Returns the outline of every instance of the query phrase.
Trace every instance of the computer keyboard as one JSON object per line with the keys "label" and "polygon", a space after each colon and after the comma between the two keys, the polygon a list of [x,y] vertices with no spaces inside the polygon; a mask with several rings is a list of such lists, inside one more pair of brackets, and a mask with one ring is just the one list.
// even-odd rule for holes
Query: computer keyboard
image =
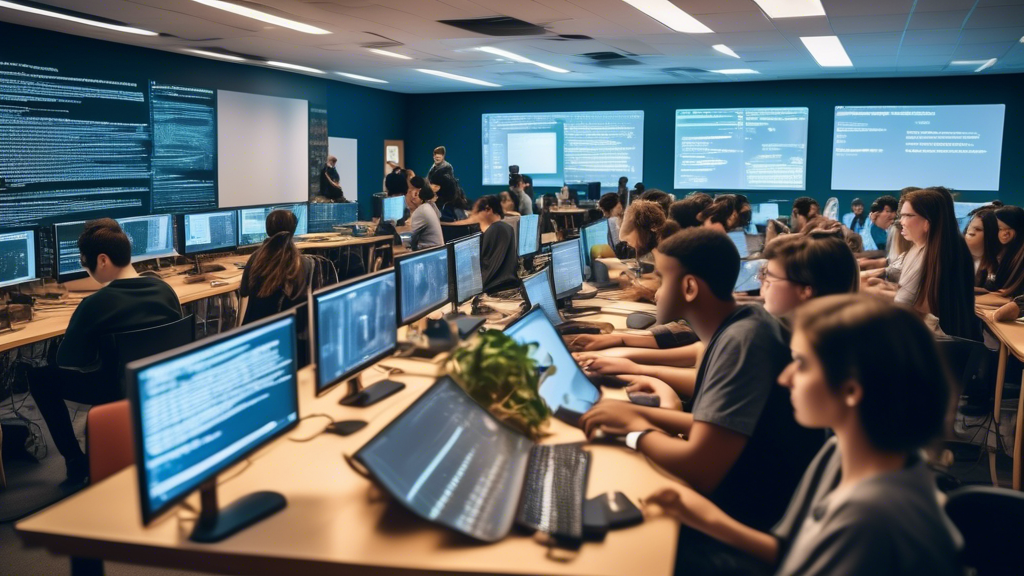
{"label": "computer keyboard", "polygon": [[585,497],[590,455],[577,445],[562,444],[558,445],[538,445],[531,449],[525,481],[516,520],[523,527],[551,534],[560,544],[577,545],[583,541],[583,505]]}

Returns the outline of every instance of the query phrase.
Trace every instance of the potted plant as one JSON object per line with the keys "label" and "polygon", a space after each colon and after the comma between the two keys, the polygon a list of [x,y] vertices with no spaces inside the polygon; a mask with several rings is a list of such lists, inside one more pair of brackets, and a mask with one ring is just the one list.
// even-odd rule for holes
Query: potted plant
{"label": "potted plant", "polygon": [[537,344],[520,344],[499,330],[488,330],[453,351],[447,367],[450,375],[476,402],[486,408],[499,420],[519,430],[535,441],[541,438],[552,412],[538,392],[542,381],[554,373],[555,367],[549,362],[538,363],[536,358]]}

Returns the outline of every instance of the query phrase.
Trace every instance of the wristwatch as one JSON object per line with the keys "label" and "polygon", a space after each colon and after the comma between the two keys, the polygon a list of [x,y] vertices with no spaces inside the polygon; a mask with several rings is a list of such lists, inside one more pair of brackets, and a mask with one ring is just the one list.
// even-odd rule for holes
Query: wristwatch
{"label": "wristwatch", "polygon": [[638,450],[638,444],[641,438],[645,435],[655,430],[649,429],[648,430],[638,431],[628,433],[625,438],[625,443],[627,447],[634,450]]}

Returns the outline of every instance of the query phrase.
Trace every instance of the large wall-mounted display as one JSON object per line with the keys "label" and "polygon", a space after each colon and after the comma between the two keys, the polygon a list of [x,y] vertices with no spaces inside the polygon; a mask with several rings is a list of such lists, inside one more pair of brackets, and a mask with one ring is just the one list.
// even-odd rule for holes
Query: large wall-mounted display
{"label": "large wall-mounted display", "polygon": [[150,81],[150,105],[153,140],[152,163],[152,200],[151,211],[155,213],[174,213],[194,211],[217,206],[216,120],[215,95],[213,90],[161,84]]}
{"label": "large wall-mounted display", "polygon": [[832,161],[832,190],[898,190],[913,183],[918,186],[942,185],[956,190],[997,191],[999,187],[1005,104],[985,105],[901,106],[836,106]]}
{"label": "large wall-mounted display", "polygon": [[534,186],[561,186],[565,183],[601,181],[603,188],[616,188],[619,176],[626,176],[633,182],[643,180],[644,113],[641,109],[628,111],[561,112],[499,114],[482,114],[483,185],[508,185],[509,166],[516,165],[521,173],[532,176]]}
{"label": "large wall-mounted display", "polygon": [[674,189],[732,190],[804,190],[806,186],[807,142],[809,109],[805,107],[776,108],[680,109],[675,111]]}

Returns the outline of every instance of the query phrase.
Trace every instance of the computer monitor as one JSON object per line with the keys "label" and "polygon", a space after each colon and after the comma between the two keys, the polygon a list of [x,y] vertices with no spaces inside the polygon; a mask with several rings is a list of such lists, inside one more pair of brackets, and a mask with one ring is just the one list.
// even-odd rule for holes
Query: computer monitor
{"label": "computer monitor", "polygon": [[546,267],[539,272],[522,279],[526,302],[529,307],[538,306],[553,325],[558,326],[564,322],[558,311],[552,288],[551,267]]}
{"label": "computer monitor", "polygon": [[589,182],[587,186],[587,199],[593,201],[598,201],[601,196],[601,182]]}
{"label": "computer monitor", "polygon": [[194,255],[233,250],[236,246],[238,217],[234,210],[198,213],[180,215],[178,220],[179,234],[181,239],[179,245],[185,255]]}
{"label": "computer monitor", "polygon": [[747,246],[746,233],[742,230],[735,230],[727,233],[728,235],[737,249],[741,259],[746,258],[750,255]]}
{"label": "computer monitor", "polygon": [[551,246],[551,266],[554,283],[555,298],[560,300],[567,298],[582,290],[583,278],[580,256],[580,240],[577,238],[555,243]]}
{"label": "computer monitor", "polygon": [[410,406],[361,448],[354,457],[385,490],[412,512],[424,519],[485,542],[495,542],[507,536],[512,529],[520,499],[532,442],[522,434],[499,421],[470,397],[450,378],[446,376],[440,379]]}
{"label": "computer monitor", "polygon": [[32,281],[37,279],[36,240],[36,234],[34,230],[25,230],[0,233],[0,287],[11,286]]}
{"label": "computer monitor", "polygon": [[55,275],[58,282],[64,282],[87,277],[89,273],[81,266],[80,254],[78,246],[78,240],[84,230],[85,221],[73,221],[71,222],[63,222],[54,224],[55,251],[56,264],[55,269]]}
{"label": "computer monitor", "polygon": [[739,273],[734,288],[734,292],[747,292],[760,289],[761,285],[759,275],[762,268],[768,260],[762,259],[754,259],[756,260],[741,261]]}
{"label": "computer monitor", "polygon": [[126,369],[143,524],[147,524],[197,489],[203,489],[203,508],[190,539],[200,542],[216,542],[285,507],[284,496],[270,492],[259,492],[245,497],[217,512],[215,477],[298,424],[298,414],[295,315],[289,311],[152,357],[129,363]]}
{"label": "computer monitor", "polygon": [[[394,269],[388,269],[369,276],[359,278],[315,292],[312,297],[313,354],[317,372],[316,383],[317,395],[324,394],[339,383],[355,376],[364,369],[393,352],[397,345],[396,280]],[[359,392],[359,384],[353,383],[354,392]]]}
{"label": "computer monitor", "polygon": [[520,257],[525,257],[535,255],[539,250],[539,217],[537,214],[520,216],[518,226],[518,253]]}
{"label": "computer monitor", "polygon": [[452,265],[451,273],[454,279],[454,292],[451,299],[457,306],[481,293],[483,289],[483,281],[480,262],[481,234],[476,233],[469,236],[456,240],[449,244],[451,251],[449,258]]}
{"label": "computer monitor", "polygon": [[541,309],[535,307],[503,331],[507,335],[520,344],[536,343],[532,356],[537,363],[538,372],[542,372],[551,366],[555,366],[555,372],[542,378],[539,387],[540,394],[556,416],[574,421],[582,414],[589,410],[601,397],[600,390],[589,380],[573,357],[560,335]]}
{"label": "computer monitor", "polygon": [[449,302],[449,277],[448,247],[443,245],[437,247],[409,254],[396,258],[398,306],[402,326],[420,319],[432,311]]}
{"label": "computer monitor", "polygon": [[767,226],[768,219],[779,219],[779,209],[778,204],[772,203],[751,204],[751,225]]}
{"label": "computer monitor", "polygon": [[390,196],[382,199],[382,215],[381,220],[395,222],[402,220],[406,206],[405,201],[405,196]]}
{"label": "computer monitor", "polygon": [[133,217],[117,218],[118,223],[131,242],[132,250],[132,263],[159,258],[178,256],[175,246],[172,218],[170,214]]}
{"label": "computer monitor", "polygon": [[607,219],[601,219],[583,226],[580,231],[581,244],[584,266],[588,268],[591,264],[591,248],[598,245],[610,245],[609,234],[609,227]]}
{"label": "computer monitor", "polygon": [[297,225],[294,235],[299,236],[308,233],[308,203],[296,203],[252,208],[242,208],[238,210],[238,246],[248,246],[262,243],[267,238],[266,227],[266,218],[273,210],[289,210],[297,217]]}
{"label": "computer monitor", "polygon": [[344,203],[329,203],[309,202],[308,233],[324,233],[335,232],[334,227],[358,221],[358,204],[354,202]]}

